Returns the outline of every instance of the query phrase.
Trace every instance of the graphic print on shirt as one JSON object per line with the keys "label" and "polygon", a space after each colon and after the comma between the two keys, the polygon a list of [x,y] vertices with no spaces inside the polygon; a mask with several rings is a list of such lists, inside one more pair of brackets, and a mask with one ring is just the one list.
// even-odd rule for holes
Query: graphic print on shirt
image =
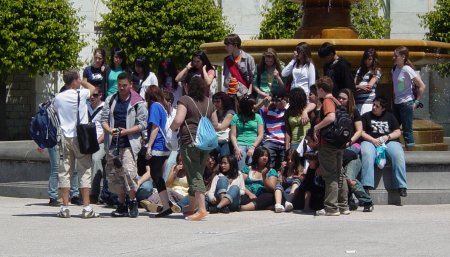
{"label": "graphic print on shirt", "polygon": [[372,132],[375,134],[382,134],[380,135],[386,134],[390,132],[389,127],[389,122],[387,121],[381,121],[371,120],[371,122]]}

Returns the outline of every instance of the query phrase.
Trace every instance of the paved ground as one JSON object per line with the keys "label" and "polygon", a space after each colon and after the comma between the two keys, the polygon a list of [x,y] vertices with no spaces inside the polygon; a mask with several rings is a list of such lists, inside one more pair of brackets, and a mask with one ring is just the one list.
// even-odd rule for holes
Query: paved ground
{"label": "paved ground", "polygon": [[320,217],[291,213],[276,214],[269,211],[209,215],[207,221],[195,222],[185,221],[180,214],[169,218],[156,219],[150,214],[143,212],[137,219],[108,217],[111,209],[95,206],[96,210],[104,216],[102,218],[85,220],[78,217],[81,207],[71,206],[72,218],[68,219],[55,218],[55,214],[58,208],[46,206],[47,201],[36,199],[0,197],[0,256],[450,256],[450,205],[394,206],[376,206],[374,213],[353,212],[350,216],[330,217]]}

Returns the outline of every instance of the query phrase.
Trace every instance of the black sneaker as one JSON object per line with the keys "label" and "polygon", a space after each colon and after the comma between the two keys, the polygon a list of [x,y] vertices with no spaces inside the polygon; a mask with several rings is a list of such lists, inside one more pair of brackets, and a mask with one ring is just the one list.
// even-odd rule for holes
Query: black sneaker
{"label": "black sneaker", "polygon": [[133,201],[130,201],[128,206],[129,210],[129,217],[134,218],[138,217],[139,215],[138,206],[138,202],[137,204],[136,200],[131,200]]}
{"label": "black sneaker", "polygon": [[54,207],[58,207],[60,206],[60,202],[57,201],[59,200],[52,198],[50,198],[49,201],[48,205]]}
{"label": "black sneaker", "polygon": [[221,208],[220,207],[219,212],[225,214],[229,214],[230,212],[230,210],[228,206],[226,206]]}
{"label": "black sneaker", "polygon": [[83,205],[81,198],[79,196],[75,196],[73,197],[72,197],[70,201],[71,203],[72,204],[80,206]]}
{"label": "black sneaker", "polygon": [[372,212],[374,208],[373,204],[371,203],[369,204],[365,204],[363,210],[363,212]]}
{"label": "black sneaker", "polygon": [[208,207],[208,210],[210,214],[214,214],[219,212],[219,210],[216,206],[212,205]]}
{"label": "black sneaker", "polygon": [[159,218],[167,216],[173,213],[174,212],[170,209],[172,208],[167,208],[169,209],[164,210],[159,213],[155,215],[155,218]]}
{"label": "black sneaker", "polygon": [[400,196],[402,197],[406,197],[407,195],[407,189],[405,188],[399,188],[398,191]]}
{"label": "black sneaker", "polygon": [[127,217],[129,215],[128,211],[128,207],[124,204],[120,204],[117,208],[116,210],[111,213],[112,217]]}

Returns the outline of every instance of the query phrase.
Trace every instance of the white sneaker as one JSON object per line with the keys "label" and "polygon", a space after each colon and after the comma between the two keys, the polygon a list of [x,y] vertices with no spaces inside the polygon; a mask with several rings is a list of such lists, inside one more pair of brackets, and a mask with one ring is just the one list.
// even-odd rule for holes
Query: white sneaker
{"label": "white sneaker", "polygon": [[340,214],[343,215],[350,215],[351,213],[351,211],[349,210],[343,210],[345,211],[340,211]]}
{"label": "white sneaker", "polygon": [[291,202],[287,201],[286,201],[284,206],[285,210],[285,212],[289,212],[293,210],[293,204]]}
{"label": "white sneaker", "polygon": [[285,209],[283,205],[279,204],[275,204],[275,213],[280,213],[285,211]]}
{"label": "white sneaker", "polygon": [[323,209],[316,211],[315,215],[318,216],[340,216],[340,212],[327,212]]}

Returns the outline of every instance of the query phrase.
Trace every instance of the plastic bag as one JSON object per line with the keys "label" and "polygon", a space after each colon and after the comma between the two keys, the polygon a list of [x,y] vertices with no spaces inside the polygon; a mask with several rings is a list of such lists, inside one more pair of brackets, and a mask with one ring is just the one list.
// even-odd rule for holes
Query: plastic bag
{"label": "plastic bag", "polygon": [[385,154],[386,149],[386,145],[384,143],[381,145],[376,147],[376,157],[375,162],[378,167],[378,168],[383,169],[386,163],[386,152]]}

